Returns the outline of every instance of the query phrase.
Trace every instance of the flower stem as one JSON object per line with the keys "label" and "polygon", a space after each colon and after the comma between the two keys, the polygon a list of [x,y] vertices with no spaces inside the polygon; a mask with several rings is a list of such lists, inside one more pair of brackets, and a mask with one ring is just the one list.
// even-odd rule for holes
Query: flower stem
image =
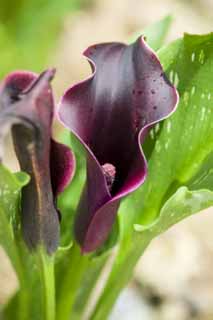
{"label": "flower stem", "polygon": [[134,268],[137,262],[145,250],[150,241],[142,241],[132,248],[121,259],[122,253],[122,247],[119,251],[104,289],[100,297],[95,309],[91,315],[90,320],[106,320],[109,316],[114,305],[121,291],[128,283],[132,276]]}
{"label": "flower stem", "polygon": [[90,309],[90,305],[91,305],[90,301],[93,300],[93,294],[102,272],[109,257],[108,253],[96,258],[91,259],[81,283],[80,288],[78,291],[77,297],[76,297],[72,312],[72,320],[80,320],[85,318],[86,319]]}
{"label": "flower stem", "polygon": [[74,244],[71,253],[70,262],[71,264],[64,278],[60,288],[59,288],[57,308],[57,320],[69,320],[71,316],[72,308],[75,301],[76,295],[78,290],[86,268],[87,268],[90,259],[86,256],[82,256],[80,249],[77,244]]}
{"label": "flower stem", "polygon": [[20,288],[18,296],[19,302],[19,306],[18,310],[17,319],[23,320],[27,320],[29,315],[29,301],[30,299],[28,287],[26,281],[26,280],[23,275],[20,275],[19,278]]}
{"label": "flower stem", "polygon": [[55,285],[54,264],[54,257],[52,256],[48,256],[46,252],[44,252],[44,249],[40,248],[37,255],[38,255],[38,264],[40,273],[41,285],[42,289],[43,311],[43,315],[42,320],[55,320]]}

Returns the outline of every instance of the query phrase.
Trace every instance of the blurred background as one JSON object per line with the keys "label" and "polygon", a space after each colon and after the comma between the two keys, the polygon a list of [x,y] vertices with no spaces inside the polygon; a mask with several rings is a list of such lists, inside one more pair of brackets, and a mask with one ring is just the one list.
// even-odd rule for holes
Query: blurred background
{"label": "blurred background", "polygon": [[[55,66],[57,70],[57,76],[53,83],[56,95],[56,99],[74,82],[82,79],[90,73],[90,68],[80,53],[89,45],[97,42],[114,41],[128,41],[133,34],[142,31],[145,27],[169,14],[173,16],[174,20],[167,41],[175,39],[182,36],[183,32],[196,33],[206,33],[213,30],[213,0],[78,0],[0,0],[0,77],[15,69],[27,69],[39,72],[50,66]],[[212,209],[187,220],[173,228],[153,242],[142,259],[137,266],[134,277],[128,288],[124,290],[113,311],[110,320],[126,319],[143,320],[208,320],[213,319],[213,235],[212,230],[213,220]],[[0,304],[6,302],[17,286],[17,281],[9,261],[0,247]],[[10,147],[7,151],[7,164],[14,169],[16,164]]]}

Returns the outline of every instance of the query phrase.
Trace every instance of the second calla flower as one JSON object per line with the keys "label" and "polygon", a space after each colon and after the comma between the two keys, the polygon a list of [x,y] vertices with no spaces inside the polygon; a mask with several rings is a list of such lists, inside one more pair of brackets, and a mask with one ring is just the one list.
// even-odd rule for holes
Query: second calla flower
{"label": "second calla flower", "polygon": [[48,70],[39,76],[30,72],[21,71],[11,73],[2,81],[0,89],[0,139],[4,136],[6,131],[11,128],[13,141],[16,153],[21,169],[30,175],[30,183],[23,188],[22,197],[21,221],[23,234],[28,247],[35,248],[39,245],[43,245],[48,253],[52,253],[56,250],[59,240],[59,221],[58,212],[56,206],[56,197],[65,187],[73,176],[75,164],[74,158],[71,152],[66,146],[54,141],[51,137],[52,125],[54,110],[54,104],[52,92],[50,84],[55,72],[54,70]]}
{"label": "second calla flower", "polygon": [[84,53],[91,65],[93,73],[89,78],[70,88],[63,97],[59,110],[60,119],[77,137],[87,149],[87,181],[79,204],[75,226],[75,235],[84,252],[90,252],[98,248],[107,238],[114,222],[121,199],[138,188],[145,180],[147,169],[146,160],[142,150],[141,145],[150,127],[157,122],[169,116],[175,109],[178,99],[176,90],[166,77],[159,61],[155,54],[146,44],[144,38],[140,37],[136,42],[130,45],[119,43],[112,43],[100,44],[89,47]]}

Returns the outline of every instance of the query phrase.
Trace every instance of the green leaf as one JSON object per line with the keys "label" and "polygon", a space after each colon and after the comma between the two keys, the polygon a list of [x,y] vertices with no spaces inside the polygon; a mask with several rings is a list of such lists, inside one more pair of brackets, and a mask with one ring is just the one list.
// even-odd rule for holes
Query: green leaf
{"label": "green leaf", "polygon": [[[123,233],[124,237],[127,229],[131,229],[134,223],[143,225],[147,223],[151,223],[158,215],[162,206],[169,197],[180,187],[186,185],[191,185],[207,159],[213,150],[213,112],[212,103],[213,61],[213,34],[201,36],[189,35],[186,34],[183,39],[178,40],[160,51],[159,56],[169,77],[177,86],[180,97],[180,101],[176,112],[160,126],[157,124],[150,134],[153,140],[154,146],[148,164],[148,176],[144,185],[129,198],[126,202],[129,210],[128,202],[130,198],[132,215],[126,213],[126,208],[120,210],[120,220],[122,225],[125,230]],[[208,165],[212,167],[213,161],[207,160],[211,162]],[[207,188],[204,184],[202,187]]]}
{"label": "green leaf", "polygon": [[155,50],[157,50],[161,47],[164,42],[170,28],[173,20],[171,15],[168,15],[161,20],[144,29],[143,34],[146,37],[148,45]]}
{"label": "green leaf", "polygon": [[[20,250],[21,242],[19,246],[17,242],[17,237],[19,233],[19,206],[21,191],[22,187],[26,185],[29,181],[29,177],[25,174],[21,172],[14,174],[2,165],[0,165],[0,244],[4,249],[10,260],[18,277],[19,283],[22,289],[27,286],[25,277],[26,271],[25,267],[24,267],[20,257]],[[23,311],[28,309],[29,295],[25,290],[21,290],[21,292],[18,301],[19,308],[13,303],[11,309],[7,308],[8,313],[14,309],[14,305],[16,311],[15,318],[24,320],[28,319],[28,315]],[[9,319],[6,314],[4,309],[4,319]],[[28,261],[25,259],[26,263]]]}
{"label": "green leaf", "polygon": [[189,191],[187,187],[180,187],[176,192],[176,193],[169,198],[162,208],[159,215],[158,219],[151,225],[143,227],[142,225],[134,224],[134,229],[139,232],[142,232],[144,237],[149,237],[151,241],[151,239],[164,232],[171,226],[172,226],[178,222],[189,216],[199,212],[213,205],[213,192],[208,190]]}
{"label": "green leaf", "polygon": [[[23,242],[20,230],[20,226],[19,217],[21,189],[29,182],[29,176],[23,172],[13,173],[0,164],[0,243],[4,248],[13,266],[19,281],[19,289],[15,295],[2,311],[4,320],[16,318],[18,320],[37,319],[41,319],[43,313],[46,314],[45,319],[53,319],[54,315],[54,309],[52,306],[54,303],[54,292],[53,281],[54,277],[53,272],[53,263],[52,258],[47,257],[42,253],[34,254],[30,253]],[[37,265],[37,260],[39,260],[39,269]],[[38,255],[40,259],[36,259]],[[32,269],[34,270],[32,274]]]}
{"label": "green leaf", "polygon": [[205,188],[209,190],[213,191],[213,170],[212,166],[213,162],[213,152],[211,152],[206,158],[203,162],[197,174],[189,181],[188,185],[191,191],[192,190],[201,189]]}
{"label": "green leaf", "polygon": [[22,173],[17,174],[13,174],[7,169],[4,166],[0,165],[0,243],[4,248],[11,260],[15,262],[16,261],[16,257],[14,241],[13,227],[16,221],[17,215],[19,207],[20,192],[23,186],[27,184],[29,180],[29,178],[26,174]]}
{"label": "green leaf", "polygon": [[[154,23],[143,30],[142,33],[146,38],[147,42],[149,45],[153,50],[157,50],[162,46],[164,42],[168,32],[171,26],[172,22],[172,16],[169,15]],[[141,35],[141,31],[140,33],[136,32],[138,33],[136,34],[132,37],[133,41]]]}
{"label": "green leaf", "polygon": [[181,187],[177,191],[164,205],[160,212],[159,218],[152,224],[144,226],[140,225],[135,225],[134,227],[136,231],[131,247],[129,243],[128,247],[122,246],[122,250],[125,250],[125,253],[119,252],[113,268],[102,295],[90,319],[91,320],[97,320],[106,319],[122,288],[127,284],[131,277],[135,265],[153,238],[164,232],[171,226],[187,217],[213,205],[213,192],[206,190],[190,191],[185,187]]}
{"label": "green leaf", "polygon": [[[210,186],[213,164],[213,159],[211,155],[213,150],[213,104],[212,100],[213,66],[213,33],[206,35],[184,35],[183,39],[178,40],[159,51],[159,57],[169,78],[178,88],[180,99],[177,111],[160,125],[156,125],[149,137],[153,142],[153,147],[149,149],[148,176],[143,186],[132,195],[124,201],[119,211],[120,233],[120,241],[118,253],[105,288],[91,319],[96,320],[107,318],[114,301],[123,287],[128,283],[135,265],[152,238],[179,221],[196,212],[212,205],[212,192],[208,190],[199,190],[201,186],[206,189]],[[184,186],[192,187],[192,191]],[[202,184],[197,183],[202,180]]]}
{"label": "green leaf", "polygon": [[[142,226],[152,224],[158,217],[161,209],[167,200],[182,186],[191,186],[191,189],[196,190],[196,182],[198,188],[209,188],[208,178],[213,166],[213,157],[210,156],[213,150],[213,105],[212,98],[213,66],[213,34],[212,34],[200,36],[186,34],[183,39],[180,39],[159,51],[159,57],[170,80],[177,86],[180,97],[180,101],[176,112],[160,126],[157,124],[150,134],[153,140],[154,147],[150,156],[148,166],[148,176],[144,185],[124,203],[124,207],[120,209],[121,239],[121,246],[130,247],[133,240],[134,234],[132,227],[135,224]],[[205,179],[202,184],[198,184],[198,176],[203,178],[205,172]]]}

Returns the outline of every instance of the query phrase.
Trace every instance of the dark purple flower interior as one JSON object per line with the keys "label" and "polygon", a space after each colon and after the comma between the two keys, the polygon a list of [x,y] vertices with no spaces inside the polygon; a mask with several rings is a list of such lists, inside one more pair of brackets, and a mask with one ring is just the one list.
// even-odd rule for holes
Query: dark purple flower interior
{"label": "dark purple flower interior", "polygon": [[[76,223],[76,236],[84,251],[92,251],[102,244],[108,235],[112,224],[121,198],[134,190],[143,183],[146,175],[146,162],[140,144],[151,125],[167,117],[174,111],[178,98],[176,90],[165,77],[161,64],[152,50],[148,47],[143,38],[139,38],[134,44],[127,45],[119,43],[110,43],[95,45],[87,49],[84,53],[91,65],[93,73],[90,78],[70,88],[65,94],[59,111],[61,120],[82,142],[88,151],[87,184],[81,202]],[[115,168],[114,184],[109,188],[107,184],[107,177],[103,168],[108,163]],[[109,210],[112,205],[114,209]],[[108,213],[114,210],[113,214]]]}

